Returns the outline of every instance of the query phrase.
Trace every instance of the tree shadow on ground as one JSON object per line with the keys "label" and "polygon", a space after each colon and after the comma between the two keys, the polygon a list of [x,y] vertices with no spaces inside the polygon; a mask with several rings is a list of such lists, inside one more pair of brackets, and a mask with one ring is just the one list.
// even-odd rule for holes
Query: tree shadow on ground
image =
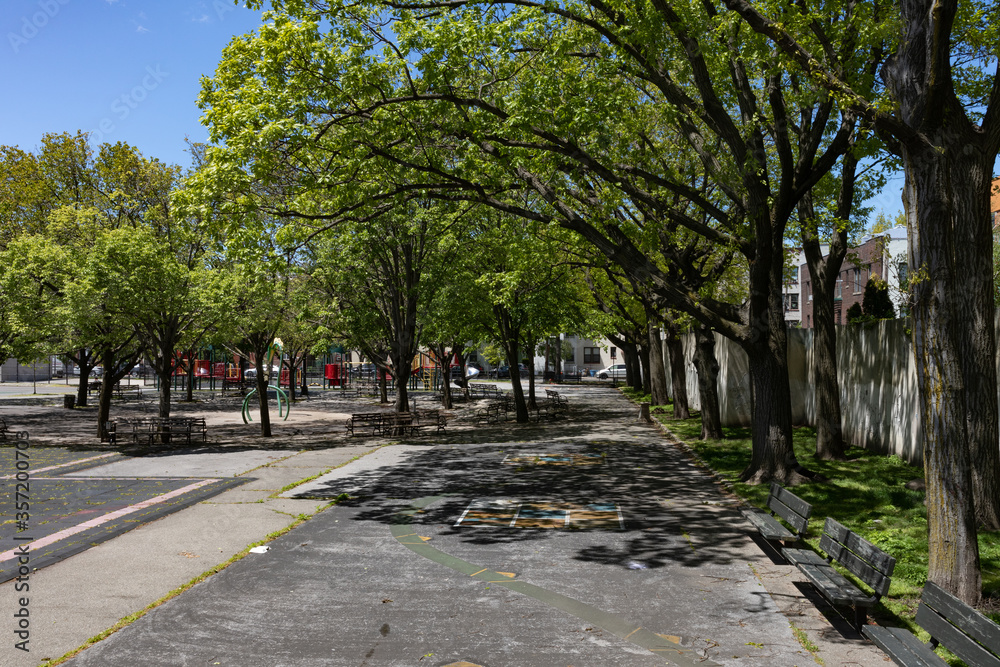
{"label": "tree shadow on ground", "polygon": [[[430,531],[443,543],[456,540],[462,544],[481,547],[538,542],[572,536],[577,561],[655,569],[670,565],[693,566],[709,563],[727,564],[744,559],[749,539],[745,521],[733,507],[726,507],[714,479],[693,464],[684,452],[665,441],[656,429],[635,423],[630,404],[598,398],[592,402],[581,400],[564,421],[526,425],[522,428],[491,429],[480,434],[486,442],[461,440],[411,455],[404,463],[329,482],[324,490],[308,492],[310,498],[335,498],[349,490],[353,498],[340,502],[354,520],[390,524],[402,521],[400,513],[418,498],[442,497],[408,520],[419,530]],[[542,505],[584,507],[592,503],[616,503],[621,509],[626,529],[594,531],[583,524],[577,529],[469,525],[458,522],[471,503],[501,500]],[[532,460],[536,454],[552,454],[556,461]]]}

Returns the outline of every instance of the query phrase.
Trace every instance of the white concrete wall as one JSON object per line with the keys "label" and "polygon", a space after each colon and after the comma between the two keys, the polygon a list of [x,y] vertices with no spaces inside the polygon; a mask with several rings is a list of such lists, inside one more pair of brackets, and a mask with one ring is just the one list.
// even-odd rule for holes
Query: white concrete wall
{"label": "white concrete wall", "polygon": [[[846,440],[854,445],[887,454],[896,454],[913,464],[922,460],[922,434],[918,407],[915,368],[910,341],[905,330],[905,320],[888,320],[863,326],[838,326],[837,356],[841,395],[842,424]],[[719,389],[722,423],[727,426],[750,425],[751,412],[747,357],[742,348],[716,334],[716,354],[720,366]],[[816,416],[812,330],[790,329],[788,339],[788,362],[793,424],[815,426],[820,416]],[[693,364],[694,336],[689,334],[684,337],[688,395],[692,409],[700,409],[696,372]]]}

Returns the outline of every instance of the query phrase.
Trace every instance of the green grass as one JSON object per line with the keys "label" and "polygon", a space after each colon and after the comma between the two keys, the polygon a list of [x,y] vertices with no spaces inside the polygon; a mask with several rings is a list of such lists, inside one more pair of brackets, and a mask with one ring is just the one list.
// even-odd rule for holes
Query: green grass
{"label": "green grass", "polygon": [[[889,594],[873,615],[887,625],[903,624],[919,634],[913,618],[927,574],[927,517],[923,491],[905,489],[906,482],[923,478],[923,469],[909,465],[897,456],[887,456],[857,448],[848,449],[846,461],[821,461],[814,458],[816,431],[808,426],[794,429],[793,444],[798,462],[828,480],[805,483],[794,488],[794,492],[813,506],[806,542],[817,549],[825,517],[832,517],[897,559]],[[749,428],[725,428],[722,441],[700,441],[700,417],[679,421],[661,418],[666,426],[689,445],[707,465],[726,481],[734,493],[760,508],[764,508],[769,490],[768,485],[750,486],[739,481],[740,474],[750,462],[751,436]],[[1000,533],[980,531],[979,540],[985,598],[1000,598]],[[1000,614],[987,614],[995,620],[1000,620]]]}

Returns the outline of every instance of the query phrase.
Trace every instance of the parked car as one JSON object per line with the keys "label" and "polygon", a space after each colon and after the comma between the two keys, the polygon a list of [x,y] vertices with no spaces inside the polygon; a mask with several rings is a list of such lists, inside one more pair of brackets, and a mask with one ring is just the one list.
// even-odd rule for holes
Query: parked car
{"label": "parked car", "polygon": [[597,377],[600,379],[607,379],[611,378],[616,379],[624,379],[626,376],[626,364],[614,364],[597,372]]}
{"label": "parked car", "polygon": [[[505,364],[497,367],[497,378],[510,378],[510,367]],[[523,363],[519,363],[518,368],[520,377],[527,377],[527,367]]]}

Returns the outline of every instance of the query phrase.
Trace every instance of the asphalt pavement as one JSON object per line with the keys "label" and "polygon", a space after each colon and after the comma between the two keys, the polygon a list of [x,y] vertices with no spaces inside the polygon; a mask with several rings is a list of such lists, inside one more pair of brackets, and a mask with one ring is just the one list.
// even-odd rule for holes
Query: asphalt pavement
{"label": "asphalt pavement", "polygon": [[[301,516],[309,519],[267,543],[264,553],[249,553],[76,654],[66,665],[269,665],[599,666],[614,665],[806,665],[818,662],[795,636],[800,629],[826,665],[882,663],[882,655],[816,608],[790,566],[775,565],[752,538],[752,530],[713,477],[657,428],[637,421],[634,407],[612,388],[561,388],[571,407],[561,420],[536,424],[485,426],[399,443],[343,441],[329,447],[257,461],[258,452],[202,452],[116,460],[82,471],[91,478],[235,479],[245,482],[32,574],[31,657],[0,645],[0,664],[33,665],[58,657]],[[0,605],[14,610],[15,593],[9,583],[0,588]],[[289,484],[328,472],[288,490]]]}

